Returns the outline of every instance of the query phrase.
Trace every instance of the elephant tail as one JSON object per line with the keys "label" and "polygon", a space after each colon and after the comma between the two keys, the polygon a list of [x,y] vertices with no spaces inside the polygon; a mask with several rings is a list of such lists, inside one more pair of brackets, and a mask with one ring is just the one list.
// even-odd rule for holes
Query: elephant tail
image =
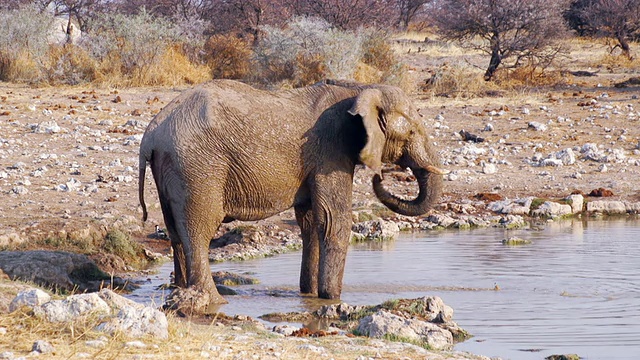
{"label": "elephant tail", "polygon": [[139,161],[139,201],[142,208],[143,214],[142,218],[143,222],[146,222],[148,215],[146,204],[144,198],[144,187],[148,157],[140,148]]}

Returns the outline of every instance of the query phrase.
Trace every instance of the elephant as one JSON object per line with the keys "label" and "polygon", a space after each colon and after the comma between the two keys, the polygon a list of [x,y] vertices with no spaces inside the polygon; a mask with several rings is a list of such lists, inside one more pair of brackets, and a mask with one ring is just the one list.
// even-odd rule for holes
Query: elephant
{"label": "elephant", "polygon": [[[299,287],[301,292],[327,299],[338,299],[341,295],[346,256],[352,222],[352,186],[356,165],[362,164],[373,170],[372,185],[376,197],[393,212],[409,216],[423,215],[439,200],[442,190],[444,170],[419,113],[404,92],[396,87],[378,84],[370,85],[328,80],[309,86],[290,90],[266,91],[232,80],[215,80],[182,93],[159,112],[149,124],[141,140],[139,159],[139,198],[145,222],[148,215],[144,199],[145,168],[149,164],[157,189],[164,220],[174,253],[175,287],[167,305],[175,309],[187,309],[193,313],[203,312],[212,304],[227,303],[217,291],[212,279],[208,259],[208,246],[221,223],[264,219],[293,207],[303,242]],[[419,191],[415,199],[403,199],[388,191],[382,183],[382,163],[396,164],[414,171]]]}

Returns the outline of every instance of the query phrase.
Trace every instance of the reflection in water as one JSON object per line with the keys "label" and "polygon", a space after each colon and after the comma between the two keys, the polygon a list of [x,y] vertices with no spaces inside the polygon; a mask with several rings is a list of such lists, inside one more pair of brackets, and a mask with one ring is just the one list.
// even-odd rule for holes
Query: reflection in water
{"label": "reflection in water", "polygon": [[[640,222],[619,220],[581,222],[575,220],[551,223],[544,228],[535,230],[482,229],[469,231],[449,231],[406,234],[394,242],[355,244],[349,250],[342,300],[350,304],[377,304],[393,298],[413,298],[431,295],[439,296],[455,310],[454,320],[476,337],[455,346],[459,350],[508,359],[541,359],[552,354],[576,353],[588,359],[635,359],[640,357],[640,242]],[[260,280],[261,284],[236,287],[241,295],[227,297],[229,304],[223,306],[222,311],[229,315],[244,314],[254,317],[271,312],[315,311],[319,306],[336,302],[297,295],[297,287],[301,257],[299,253],[288,253],[271,258],[211,265],[214,269],[242,273],[251,273]],[[140,300],[149,298],[153,285],[166,281],[172,265],[167,263],[145,288],[132,295]],[[511,236],[531,240],[532,244],[520,246],[504,246],[500,240]],[[154,303],[162,303],[157,296]],[[502,290],[494,291],[495,284]]]}

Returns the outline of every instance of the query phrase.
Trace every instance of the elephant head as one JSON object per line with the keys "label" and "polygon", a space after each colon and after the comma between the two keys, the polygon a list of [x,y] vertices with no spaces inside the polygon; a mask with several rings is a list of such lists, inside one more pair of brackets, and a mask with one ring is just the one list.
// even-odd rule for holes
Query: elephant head
{"label": "elephant head", "polygon": [[[374,191],[379,200],[392,211],[407,216],[416,216],[426,213],[440,197],[442,191],[443,175],[449,173],[439,168],[440,163],[423,124],[420,115],[400,89],[388,86],[377,86],[375,87],[365,87],[356,98],[349,112],[352,115],[361,117],[367,134],[367,142],[360,152],[359,158],[361,162],[376,172],[372,180]],[[382,176],[381,171],[382,163],[393,163],[405,168],[410,168],[417,179],[419,193],[414,200],[405,200],[387,191],[382,184]]]}

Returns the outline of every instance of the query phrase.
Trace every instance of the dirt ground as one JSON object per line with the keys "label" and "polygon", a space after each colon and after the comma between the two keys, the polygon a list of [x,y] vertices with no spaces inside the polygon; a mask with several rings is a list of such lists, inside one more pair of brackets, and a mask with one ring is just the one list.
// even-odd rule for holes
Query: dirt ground
{"label": "dirt ground", "polygon": [[[588,192],[600,187],[612,190],[615,199],[639,201],[640,152],[637,148],[640,140],[640,103],[638,87],[616,88],[614,84],[632,78],[634,69],[589,68],[589,63],[578,61],[581,53],[590,49],[579,49],[567,61],[567,71],[586,70],[596,72],[597,76],[581,77],[565,73],[567,86],[496,92],[490,96],[469,98],[433,96],[421,90],[411,94],[433,136],[433,142],[440,152],[446,169],[453,173],[446,178],[442,205],[435,211],[442,211],[448,203],[480,203],[474,196],[480,193],[496,193],[511,199],[530,196],[554,198],[562,198],[574,191]],[[0,82],[0,191],[3,195],[0,204],[0,245],[15,247],[28,240],[60,237],[77,238],[115,226],[131,231],[141,241],[149,241],[156,225],[164,226],[151,175],[146,178],[146,197],[150,212],[150,219],[143,225],[137,194],[139,142],[149,121],[184,88],[99,89],[90,87],[37,88]],[[456,55],[433,56],[415,51],[416,42],[400,50],[417,82],[422,85],[438,67],[460,58]],[[355,182],[354,207],[361,207],[374,202],[368,169],[358,169]],[[553,166],[540,166],[545,160],[566,149],[572,149],[576,162]],[[396,193],[411,196],[417,191],[412,183],[387,180],[385,184]],[[288,211],[268,221],[291,226],[294,213]],[[478,143],[464,142],[460,135],[462,130],[485,140]],[[471,60],[482,64],[483,58],[477,55]]]}

